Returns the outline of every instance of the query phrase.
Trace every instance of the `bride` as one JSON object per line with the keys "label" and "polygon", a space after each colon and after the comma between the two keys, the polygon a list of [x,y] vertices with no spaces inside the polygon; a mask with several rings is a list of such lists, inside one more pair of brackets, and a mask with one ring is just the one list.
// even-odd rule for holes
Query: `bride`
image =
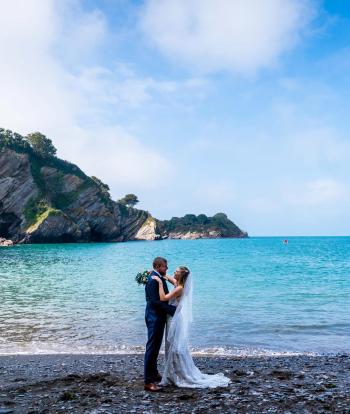
{"label": "bride", "polygon": [[168,316],[166,329],[165,350],[165,366],[162,378],[161,385],[166,385],[173,384],[179,387],[200,388],[208,388],[223,387],[228,385],[230,380],[221,373],[213,375],[203,374],[195,365],[190,352],[188,343],[189,329],[192,319],[192,278],[189,270],[185,265],[177,268],[173,277],[165,276],[166,279],[176,287],[170,293],[165,294],[161,279],[157,276],[152,276],[153,279],[157,280],[159,287],[159,295],[161,301],[169,301],[169,303],[178,306],[173,317]]}

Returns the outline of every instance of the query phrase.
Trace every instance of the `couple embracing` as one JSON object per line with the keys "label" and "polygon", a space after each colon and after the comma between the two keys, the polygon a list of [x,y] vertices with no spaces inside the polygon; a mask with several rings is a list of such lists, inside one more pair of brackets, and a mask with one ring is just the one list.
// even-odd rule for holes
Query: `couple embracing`
{"label": "couple embracing", "polygon": [[[192,319],[192,277],[188,268],[183,266],[177,268],[173,277],[167,275],[167,260],[161,257],[156,257],[153,262],[153,269],[145,286],[146,302],[146,313],[145,317],[148,333],[144,364],[144,370],[145,390],[153,392],[161,391],[163,386],[172,384],[179,387],[200,388],[210,388],[227,386],[230,380],[222,374],[209,375],[202,373],[195,365],[190,352],[188,343],[189,329]],[[163,375],[158,374],[157,361],[163,338],[164,330],[166,330],[165,347],[165,362]],[[175,287],[169,292],[166,281]]]}

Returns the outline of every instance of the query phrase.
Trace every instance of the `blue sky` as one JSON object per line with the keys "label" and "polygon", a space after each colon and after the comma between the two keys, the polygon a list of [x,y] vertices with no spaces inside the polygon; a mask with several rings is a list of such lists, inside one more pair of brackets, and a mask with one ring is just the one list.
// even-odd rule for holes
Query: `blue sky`
{"label": "blue sky", "polygon": [[30,0],[26,2],[16,0],[5,6],[0,17],[0,54],[7,57],[0,62],[0,125],[24,134],[38,130],[52,138],[61,157],[77,163],[89,174],[97,176],[110,185],[112,196],[116,199],[128,192],[135,192],[141,201],[140,206],[159,218],[204,213],[210,215],[223,210],[242,228],[253,235],[349,235],[350,179],[350,148],[348,108],[350,85],[350,5],[347,1],[279,0],[160,0],[129,1],[125,0]]}

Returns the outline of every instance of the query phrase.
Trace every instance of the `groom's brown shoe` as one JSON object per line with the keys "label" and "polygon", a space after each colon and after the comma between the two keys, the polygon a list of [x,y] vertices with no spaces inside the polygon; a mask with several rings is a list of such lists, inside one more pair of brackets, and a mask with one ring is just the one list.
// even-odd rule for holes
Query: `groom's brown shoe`
{"label": "groom's brown shoe", "polygon": [[153,383],[149,383],[144,385],[144,389],[147,391],[154,392],[159,392],[163,390],[163,388]]}

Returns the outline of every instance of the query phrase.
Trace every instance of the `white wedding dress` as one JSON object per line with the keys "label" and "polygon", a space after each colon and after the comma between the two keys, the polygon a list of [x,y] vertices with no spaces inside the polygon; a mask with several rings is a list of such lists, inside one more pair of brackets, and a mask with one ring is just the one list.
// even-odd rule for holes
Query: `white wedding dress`
{"label": "white wedding dress", "polygon": [[212,375],[202,373],[195,365],[190,352],[188,343],[189,329],[192,319],[192,278],[190,274],[186,281],[183,293],[178,303],[172,303],[178,306],[173,317],[168,317],[167,324],[165,346],[165,365],[161,385],[167,385],[172,384],[179,387],[198,388],[207,388],[226,387],[231,380],[220,373]]}

